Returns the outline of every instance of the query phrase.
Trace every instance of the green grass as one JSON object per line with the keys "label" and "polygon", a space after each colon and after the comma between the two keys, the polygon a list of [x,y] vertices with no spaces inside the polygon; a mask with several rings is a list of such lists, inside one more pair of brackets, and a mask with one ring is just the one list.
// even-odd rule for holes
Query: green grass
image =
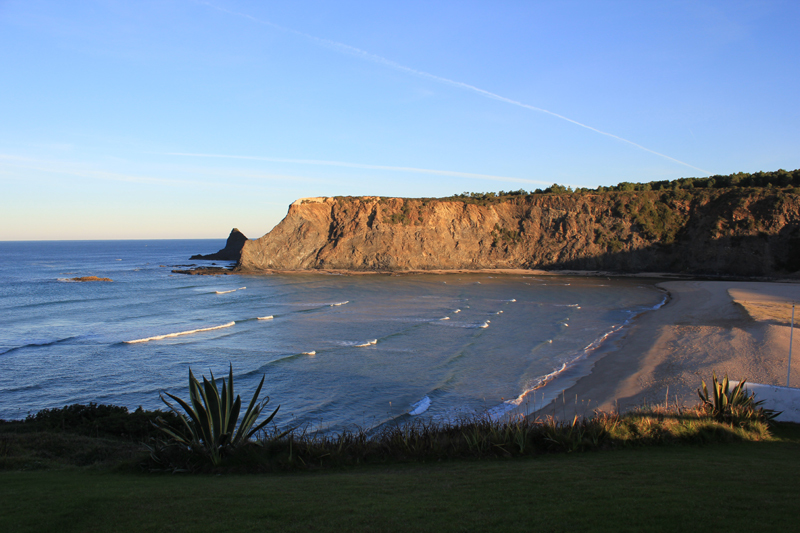
{"label": "green grass", "polygon": [[107,406],[69,406],[21,421],[0,424],[0,531],[456,531],[581,531],[788,530],[794,526],[796,502],[800,496],[800,425],[781,424],[768,427],[765,421],[743,416],[720,422],[706,415],[702,407],[687,409],[648,407],[621,416],[599,413],[591,420],[497,423],[477,419],[452,426],[421,424],[394,429],[370,439],[364,432],[319,438],[308,436],[262,448],[251,446],[229,457],[220,467],[198,466],[192,475],[146,472],[155,465],[132,436],[151,430],[150,412],[121,413]]}
{"label": "green grass", "polygon": [[460,461],[429,464],[407,464],[310,473],[220,476],[113,473],[71,468],[53,471],[0,471],[0,528],[4,531],[335,531],[462,531],[632,531],[735,530],[752,531],[792,530],[796,525],[796,503],[800,495],[800,430],[796,427],[783,427],[777,440],[694,446],[647,447],[575,454],[558,454],[508,460]]}

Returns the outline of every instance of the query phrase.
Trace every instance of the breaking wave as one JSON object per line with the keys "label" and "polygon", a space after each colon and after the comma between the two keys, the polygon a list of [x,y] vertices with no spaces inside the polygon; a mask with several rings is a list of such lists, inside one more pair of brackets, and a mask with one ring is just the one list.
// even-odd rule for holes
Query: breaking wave
{"label": "breaking wave", "polygon": [[225,294],[232,293],[237,291],[246,289],[246,287],[239,287],[241,288],[228,290],[222,291],[215,291],[215,294]]}
{"label": "breaking wave", "polygon": [[210,331],[220,329],[231,327],[235,325],[234,321],[222,325],[196,329],[180,332],[172,333],[145,338],[127,341],[124,341],[125,344],[129,344],[142,343],[156,340],[160,340],[202,332]]}
{"label": "breaking wave", "polygon": [[358,344],[354,346],[356,347],[366,347],[374,345],[376,345],[378,341],[377,339],[374,339],[372,340],[362,344]]}
{"label": "breaking wave", "polygon": [[430,398],[427,395],[420,400],[412,405],[410,411],[409,409],[408,414],[412,416],[416,416],[421,414],[428,410],[431,404]]}

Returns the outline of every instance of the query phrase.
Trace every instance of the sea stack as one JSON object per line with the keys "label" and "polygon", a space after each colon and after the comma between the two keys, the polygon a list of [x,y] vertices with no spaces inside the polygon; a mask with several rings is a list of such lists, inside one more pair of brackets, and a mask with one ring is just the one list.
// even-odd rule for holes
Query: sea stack
{"label": "sea stack", "polygon": [[239,261],[242,249],[248,238],[236,228],[233,228],[227,240],[224,248],[215,253],[204,255],[195,255],[190,258],[192,260],[214,260],[235,261]]}

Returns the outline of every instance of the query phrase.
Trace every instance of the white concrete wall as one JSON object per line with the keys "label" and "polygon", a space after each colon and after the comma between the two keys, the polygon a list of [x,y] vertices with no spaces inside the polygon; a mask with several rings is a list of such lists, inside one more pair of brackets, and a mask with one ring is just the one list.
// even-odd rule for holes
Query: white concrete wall
{"label": "white concrete wall", "polygon": [[[800,423],[800,388],[760,384],[745,382],[745,389],[755,394],[756,401],[764,400],[762,407],[783,412],[775,419],[778,421]],[[738,381],[729,381],[731,389],[738,384]]]}

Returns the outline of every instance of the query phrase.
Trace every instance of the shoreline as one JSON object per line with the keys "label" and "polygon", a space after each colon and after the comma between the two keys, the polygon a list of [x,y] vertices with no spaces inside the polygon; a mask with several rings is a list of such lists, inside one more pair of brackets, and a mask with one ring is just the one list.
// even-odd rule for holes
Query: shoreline
{"label": "shoreline", "polygon": [[[704,379],[708,384],[714,371],[720,378],[727,374],[730,379],[773,385],[786,385],[790,330],[789,317],[792,302],[800,302],[800,284],[780,281],[708,281],[696,280],[659,281],[656,286],[669,292],[669,300],[663,307],[636,317],[612,348],[588,357],[588,372],[569,383],[549,384],[533,392],[535,398],[540,394],[546,403],[527,415],[533,417],[555,416],[566,418],[591,415],[595,410],[623,412],[646,404],[694,405],[699,401],[696,391]],[[792,365],[791,386],[800,386],[800,361]],[[800,346],[793,346],[793,360],[800,360]]]}
{"label": "shoreline", "polygon": [[[691,406],[699,401],[697,393],[703,379],[710,384],[712,375],[768,385],[786,385],[789,344],[789,317],[792,300],[800,304],[800,281],[789,276],[781,278],[745,278],[729,276],[709,276],[656,272],[625,273],[601,271],[506,269],[415,270],[378,272],[325,269],[297,271],[259,271],[251,274],[391,275],[467,275],[472,274],[595,277],[649,279],[653,285],[666,293],[666,302],[657,308],[640,314],[611,334],[588,354],[569,364],[541,386],[523,393],[506,413],[531,417],[555,416],[570,419],[576,416],[589,416],[597,410],[622,412],[648,404]],[[800,387],[800,337],[793,351],[791,386]],[[800,322],[800,307],[796,319]]]}
{"label": "shoreline", "polygon": [[[601,271],[501,269],[363,271],[336,269],[232,271],[241,275],[335,275],[354,276],[377,275],[391,276],[436,275],[518,275],[560,277],[597,277],[645,279],[665,292],[666,301],[656,309],[643,312],[621,326],[585,355],[568,364],[542,385],[523,393],[505,413],[533,417],[555,416],[570,419],[574,416],[589,416],[595,411],[625,411],[642,406],[668,403],[672,406],[692,406],[698,402],[697,390],[704,379],[709,384],[712,375],[768,385],[786,385],[789,341],[789,314],[792,300],[800,304],[800,281],[792,278],[750,278],[694,275],[659,272],[624,273]],[[797,388],[800,384],[800,343],[795,349],[791,384]]]}
{"label": "shoreline", "polygon": [[[647,278],[668,280],[745,282],[768,283],[800,283],[800,277],[793,277],[789,275],[781,277],[766,276],[762,277],[662,272],[624,272],[597,270],[552,270],[517,268],[448,269],[372,270],[361,270],[326,268],[322,269],[287,270],[277,269],[242,270],[234,266],[229,272],[230,274],[248,276],[273,275],[310,275],[379,276],[428,275],[465,275],[474,274],[517,275],[595,277],[629,278],[634,279]],[[201,267],[194,270],[200,270],[208,267]]]}

